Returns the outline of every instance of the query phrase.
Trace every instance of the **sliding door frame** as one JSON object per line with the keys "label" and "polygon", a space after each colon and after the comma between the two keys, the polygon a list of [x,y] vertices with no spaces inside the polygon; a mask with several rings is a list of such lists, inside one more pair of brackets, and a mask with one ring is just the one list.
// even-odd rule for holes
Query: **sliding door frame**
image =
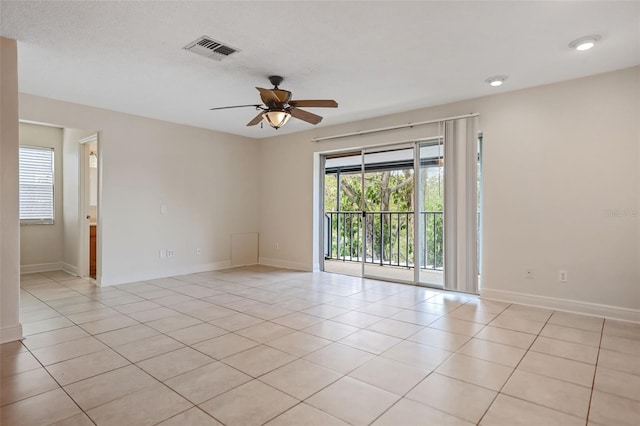
{"label": "sliding door frame", "polygon": [[[459,238],[451,239],[451,235],[455,235],[456,229],[451,232],[452,226],[460,226],[460,224],[447,223],[447,217],[454,217],[458,215],[457,211],[447,211],[447,206],[451,206],[452,195],[458,194],[455,185],[455,180],[447,183],[447,176],[451,179],[452,173],[458,174],[457,160],[452,154],[449,163],[453,169],[444,172],[445,184],[443,210],[444,223],[443,248],[444,266],[442,272],[443,276],[442,285],[420,281],[420,255],[421,251],[420,232],[420,206],[421,146],[428,141],[437,141],[443,144],[444,156],[447,157],[447,144],[457,144],[458,133],[451,131],[448,127],[457,131],[457,119],[429,123],[438,125],[438,130],[435,136],[407,140],[320,153],[319,169],[320,197],[319,204],[321,220],[319,220],[320,240],[318,245],[320,258],[320,269],[325,271],[325,255],[326,229],[324,216],[325,208],[325,193],[326,159],[333,156],[360,155],[360,174],[363,196],[365,192],[366,155],[379,152],[396,151],[400,149],[413,149],[413,180],[414,185],[413,206],[413,280],[404,280],[393,278],[393,281],[419,286],[458,291],[478,293],[478,275],[480,268],[480,249],[479,245],[481,224],[476,222],[475,235],[476,246],[472,248],[464,247],[459,247]],[[466,271],[466,276],[461,278],[466,286],[456,285],[459,274],[465,272],[446,267],[447,261],[458,269],[465,268],[463,264],[456,265],[457,251],[453,259],[447,260],[447,253],[453,249],[453,244],[459,252],[462,248],[474,257],[475,272]],[[477,129],[477,115],[463,118],[473,118],[474,121],[461,123],[460,135],[466,134],[466,146],[470,146],[473,133],[473,142],[476,148],[483,135]],[[367,274],[366,264],[367,242],[363,219],[360,224],[363,238],[361,251],[361,277],[366,278],[388,280],[392,278]],[[468,165],[465,169],[477,172],[475,166],[482,154],[480,150],[473,158],[465,158],[465,163],[474,162],[473,168]],[[463,194],[468,199],[473,195],[477,201],[478,193],[469,194],[470,183]],[[448,283],[447,270],[453,271],[453,282]],[[366,214],[364,195],[361,207],[361,215]],[[473,211],[474,219],[478,220],[478,213]],[[469,287],[469,283],[474,284],[473,288]],[[454,138],[449,140],[452,133]],[[338,185],[337,192],[341,191]],[[448,150],[456,147],[452,146]]]}

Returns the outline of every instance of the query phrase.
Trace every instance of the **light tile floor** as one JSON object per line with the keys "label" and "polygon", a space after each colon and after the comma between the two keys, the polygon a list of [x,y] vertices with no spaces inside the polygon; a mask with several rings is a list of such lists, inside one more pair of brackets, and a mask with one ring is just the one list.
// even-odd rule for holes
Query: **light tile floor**
{"label": "light tile floor", "polygon": [[264,267],[245,267],[101,288],[62,272],[23,275],[21,317],[27,339],[0,346],[1,366],[0,424],[7,425],[256,425],[472,425],[640,425],[640,325],[479,299],[473,296],[326,273],[307,273]]}

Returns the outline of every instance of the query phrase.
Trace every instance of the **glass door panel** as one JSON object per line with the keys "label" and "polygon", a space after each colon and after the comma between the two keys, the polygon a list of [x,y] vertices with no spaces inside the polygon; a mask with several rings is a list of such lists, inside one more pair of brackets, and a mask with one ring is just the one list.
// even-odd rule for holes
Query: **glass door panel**
{"label": "glass door panel", "polygon": [[325,157],[323,226],[324,236],[324,271],[347,275],[362,276],[362,252],[363,248],[361,199],[362,193],[361,185],[362,153],[358,151]]}
{"label": "glass door panel", "polygon": [[417,194],[418,207],[416,211],[418,227],[416,236],[417,256],[416,262],[419,266],[416,279],[421,284],[440,287],[444,287],[444,171],[445,163],[443,142],[442,138],[435,138],[418,144],[418,151],[419,155],[418,162],[419,166],[416,179],[418,187]]}
{"label": "glass door panel", "polygon": [[364,251],[363,256],[363,276],[380,279],[414,283],[413,265],[414,261],[414,213],[413,209],[414,197],[414,145],[402,145],[396,147],[383,149],[377,148],[362,151],[362,174],[361,178],[363,191],[362,206],[363,214],[362,218]]}

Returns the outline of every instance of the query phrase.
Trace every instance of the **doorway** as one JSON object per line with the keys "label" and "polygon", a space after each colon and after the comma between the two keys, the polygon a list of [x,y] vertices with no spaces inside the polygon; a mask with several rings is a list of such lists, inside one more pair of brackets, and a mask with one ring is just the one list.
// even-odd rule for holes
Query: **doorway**
{"label": "doorway", "polygon": [[79,140],[80,166],[79,204],[80,248],[80,270],[82,276],[97,280],[99,267],[98,245],[99,231],[99,163],[99,148],[98,137],[97,133]]}
{"label": "doorway", "polygon": [[[415,270],[419,270],[418,281],[437,286],[442,286],[443,260],[443,193],[439,190],[445,186],[439,172],[444,166],[437,157],[439,151],[428,148],[437,145],[437,140],[420,144],[420,168],[416,176],[415,159],[417,146],[413,143],[382,147],[367,148],[357,151],[327,156],[325,160],[324,210],[325,226],[325,271],[409,283],[416,281]],[[416,195],[418,203],[416,215]],[[416,232],[419,237],[416,245]]]}

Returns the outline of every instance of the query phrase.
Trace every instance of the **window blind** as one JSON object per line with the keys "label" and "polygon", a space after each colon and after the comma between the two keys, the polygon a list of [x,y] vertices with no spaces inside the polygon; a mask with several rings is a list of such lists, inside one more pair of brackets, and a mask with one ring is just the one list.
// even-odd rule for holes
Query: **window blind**
{"label": "window blind", "polygon": [[445,289],[470,293],[478,293],[478,239],[478,186],[478,146],[477,117],[470,117],[445,122],[444,134],[445,166],[444,172],[445,180],[445,194],[444,198],[445,206],[444,228],[445,238],[445,263],[444,267],[445,281]]}
{"label": "window blind", "polygon": [[19,199],[20,221],[24,224],[53,224],[54,220],[54,152],[52,148],[26,146],[19,146]]}

